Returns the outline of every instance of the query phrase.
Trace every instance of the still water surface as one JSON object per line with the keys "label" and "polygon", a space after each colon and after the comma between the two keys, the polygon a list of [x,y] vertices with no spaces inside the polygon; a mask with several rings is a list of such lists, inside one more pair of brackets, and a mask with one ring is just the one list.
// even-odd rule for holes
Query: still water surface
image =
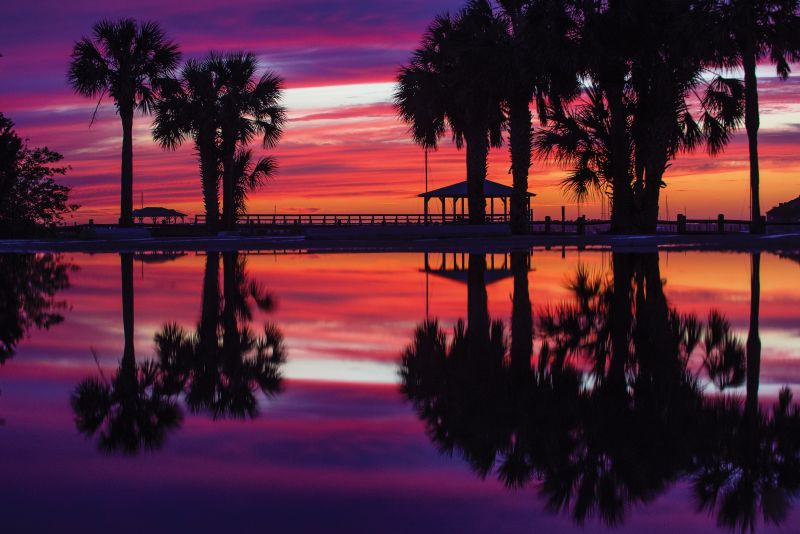
{"label": "still water surface", "polygon": [[645,254],[539,250],[501,255],[245,253],[0,255],[0,361],[0,528],[3,532],[82,531],[226,531],[246,526],[269,530],[525,532],[663,532],[800,532],[800,310],[799,261],[769,253],[747,254],[666,252]]}

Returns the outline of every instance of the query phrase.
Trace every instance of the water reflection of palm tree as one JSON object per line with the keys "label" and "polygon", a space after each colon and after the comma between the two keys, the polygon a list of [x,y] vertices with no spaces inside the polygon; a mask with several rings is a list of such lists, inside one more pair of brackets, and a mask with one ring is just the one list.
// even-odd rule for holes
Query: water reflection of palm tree
{"label": "water reflection of palm tree", "polygon": [[[516,277],[509,356],[490,357],[479,367],[459,355],[481,352],[462,346],[472,341],[463,335],[463,322],[458,322],[451,344],[435,320],[420,324],[401,362],[402,393],[411,400],[437,446],[446,453],[459,452],[483,478],[494,471],[507,486],[519,486],[536,479],[548,509],[568,513],[579,524],[594,516],[610,526],[622,522],[629,507],[652,501],[679,478],[693,479],[699,507],[715,512],[721,525],[753,527],[754,508],[760,507],[766,520],[780,523],[800,483],[800,409],[791,406],[789,391],[784,392],[772,416],[751,417],[736,404],[704,396],[696,373],[689,370],[690,354],[701,349],[709,377],[725,387],[742,382],[743,349],[723,315],[713,311],[707,325],[670,307],[664,292],[657,254],[613,254],[613,279],[580,269],[571,284],[572,300],[543,310],[536,326],[541,347],[536,368],[524,365],[527,340],[526,283]],[[480,287],[471,290],[470,307],[480,302]],[[468,314],[480,320],[484,313],[471,310]],[[502,325],[493,322],[492,331],[503,331]]]}
{"label": "water reflection of palm tree", "polygon": [[102,451],[134,454],[143,449],[155,450],[162,446],[168,432],[179,427],[182,421],[182,414],[174,398],[164,386],[159,367],[154,362],[136,363],[134,347],[133,254],[121,253],[121,268],[124,345],[123,356],[118,369],[110,381],[89,377],[78,384],[71,398],[76,426],[81,433],[88,436],[98,435],[98,446]]}
{"label": "water reflection of palm tree", "polygon": [[746,396],[743,409],[734,399],[723,399],[712,403],[704,415],[703,424],[706,440],[698,458],[698,468],[693,481],[694,494],[699,508],[717,512],[718,524],[733,530],[754,531],[760,517],[764,522],[779,525],[785,520],[792,502],[800,493],[800,408],[796,405],[792,406],[792,392],[787,388],[782,389],[771,415],[761,409],[758,399],[761,347],[759,332],[760,292],[760,253],[753,253],[751,257],[751,294],[749,328],[746,349]]}
{"label": "water reflection of palm tree", "polygon": [[201,317],[197,332],[192,334],[174,324],[166,324],[156,336],[156,344],[160,363],[172,391],[184,391],[188,407],[194,412],[209,411],[214,418],[252,418],[258,415],[258,405],[254,393],[258,389],[269,398],[282,391],[282,378],[280,369],[286,357],[282,333],[274,324],[266,324],[261,335],[256,335],[249,326],[254,306],[264,311],[272,309],[274,305],[273,297],[246,274],[245,259],[237,253],[223,253],[223,286],[221,295],[219,285],[219,253],[210,252],[207,256],[203,287],[203,300]]}

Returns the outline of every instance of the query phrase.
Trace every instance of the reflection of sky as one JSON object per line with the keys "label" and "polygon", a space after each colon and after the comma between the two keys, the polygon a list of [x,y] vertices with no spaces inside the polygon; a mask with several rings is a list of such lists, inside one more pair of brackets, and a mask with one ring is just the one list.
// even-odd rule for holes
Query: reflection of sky
{"label": "reflection of sky", "polygon": [[[257,314],[253,327],[257,332],[263,322],[276,322],[284,333],[291,357],[285,368],[288,378],[351,382],[396,383],[396,361],[416,325],[425,315],[425,278],[422,254],[324,254],[280,255],[249,255],[246,273],[271,292],[277,303],[275,311]],[[14,368],[32,363],[87,369],[94,367],[93,349],[104,367],[113,368],[122,353],[122,334],[118,255],[69,256],[80,268],[71,275],[71,288],[60,294],[69,304],[65,322],[46,333],[34,332],[4,372],[17,372]],[[689,253],[661,253],[660,267],[669,304],[682,313],[694,313],[703,321],[714,308],[724,313],[743,342],[746,338],[749,318],[750,258],[745,254]],[[172,321],[193,330],[199,318],[205,257],[192,254],[170,263],[135,265],[135,340],[137,357],[150,357],[153,353],[153,336],[165,322]],[[785,283],[797,276],[800,264],[762,253],[760,333],[763,347],[762,372],[763,382],[800,384],[800,320],[800,290]],[[566,285],[579,263],[591,272],[602,273],[610,267],[609,253],[567,251],[565,260],[559,251],[536,251],[533,256],[529,282],[534,312],[568,297]],[[428,303],[430,316],[440,318],[447,331],[466,313],[466,284],[432,274],[428,278]],[[514,280],[509,277],[487,286],[491,316],[509,321]],[[438,268],[440,256],[431,254],[430,265]]]}
{"label": "reflection of sky", "polygon": [[[367,531],[450,530],[511,532],[576,528],[565,518],[544,513],[535,487],[509,492],[493,479],[479,480],[461,459],[440,456],[408,404],[402,402],[396,390],[398,356],[425,315],[425,279],[422,254],[317,254],[248,256],[247,273],[273,293],[278,305],[273,312],[256,314],[255,331],[263,320],[275,322],[287,337],[286,391],[271,400],[261,399],[261,415],[257,420],[212,422],[206,415],[187,415],[182,428],[170,434],[163,450],[129,459],[104,456],[75,431],[68,400],[72,387],[85,376],[98,373],[90,349],[94,349],[105,372],[110,374],[122,352],[119,255],[69,255],[81,269],[71,275],[72,288],[59,295],[71,306],[64,322],[47,332],[35,331],[21,343],[17,354],[0,369],[0,419],[0,471],[2,475],[0,528],[6,531],[41,531],[55,524],[76,522],[98,532],[112,527],[130,531],[225,527],[248,524],[276,530],[304,528]],[[705,317],[713,306],[725,313],[742,339],[746,337],[749,311],[749,256],[740,254],[662,253],[660,265],[670,306]],[[798,326],[800,291],[794,284],[800,264],[762,253],[761,334],[763,348],[761,393],[773,399],[780,384],[800,385],[800,344]],[[140,359],[153,354],[153,334],[167,320],[194,329],[199,318],[205,257],[191,254],[168,264],[135,264],[136,353]],[[603,272],[610,264],[609,253],[591,252],[536,250],[528,280],[534,312],[567,297],[566,282],[580,263],[593,272]],[[680,483],[645,508],[633,510],[624,528],[628,532],[715,532],[714,519],[695,513],[687,488]],[[429,310],[448,329],[466,313],[466,285],[440,277],[429,276]],[[490,314],[508,321],[511,309],[512,280],[508,278],[487,286]],[[796,509],[785,525],[800,520]]]}

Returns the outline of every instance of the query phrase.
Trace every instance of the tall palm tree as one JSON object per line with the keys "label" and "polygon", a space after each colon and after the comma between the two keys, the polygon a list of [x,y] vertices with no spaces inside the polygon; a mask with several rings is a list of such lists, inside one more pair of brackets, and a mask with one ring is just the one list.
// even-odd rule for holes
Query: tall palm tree
{"label": "tall palm tree", "polygon": [[223,229],[234,230],[237,212],[236,192],[237,188],[237,148],[246,147],[255,137],[260,136],[264,148],[274,148],[281,137],[286,120],[286,110],[280,103],[283,87],[283,80],[278,74],[268,71],[257,77],[259,66],[256,56],[251,53],[234,53],[216,56],[212,63],[212,67],[220,78],[224,89],[219,102],[219,118],[220,122],[223,200]]}
{"label": "tall palm tree", "polygon": [[657,227],[660,193],[665,184],[663,176],[670,163],[679,153],[692,151],[705,143],[709,155],[716,155],[724,149],[734,130],[740,126],[744,111],[743,88],[739,80],[723,77],[706,69],[717,53],[713,39],[696,39],[696,35],[714,35],[719,23],[714,0],[665,0],[660,2],[629,2],[627,12],[631,67],[630,83],[633,151],[635,173],[633,188],[637,231],[654,233]]}
{"label": "tall palm tree", "polygon": [[155,118],[153,132],[154,139],[164,148],[174,150],[189,136],[193,139],[200,164],[200,173],[206,217],[206,224],[210,232],[216,233],[219,225],[219,101],[222,89],[220,78],[212,67],[216,58],[212,53],[208,58],[202,61],[191,60],[183,67],[180,78],[167,80],[162,84],[161,99],[155,104]]}
{"label": "tall palm tree", "polygon": [[546,118],[546,101],[558,103],[563,99],[574,95],[577,90],[577,50],[573,36],[575,25],[575,18],[571,16],[568,2],[552,0],[499,0],[502,21],[505,25],[507,33],[499,60],[505,63],[504,76],[502,83],[505,101],[508,109],[509,146],[513,191],[510,204],[510,223],[512,232],[519,234],[526,230],[528,199],[528,176],[531,160],[533,123],[529,104],[534,99],[540,120]]}
{"label": "tall palm tree", "polygon": [[721,3],[724,26],[729,38],[728,49],[722,49],[723,65],[741,67],[744,72],[745,96],[745,126],[748,139],[751,200],[751,233],[760,233],[764,231],[760,205],[760,184],[758,146],[758,132],[760,125],[756,67],[759,61],[767,59],[776,66],[778,76],[785,80],[791,72],[790,63],[800,60],[800,0],[731,0]]}
{"label": "tall palm tree", "polygon": [[483,187],[487,171],[488,148],[500,146],[502,142],[502,129],[505,119],[502,107],[502,94],[498,81],[501,77],[503,70],[497,58],[505,28],[486,0],[472,0],[454,17],[447,14],[437,16],[427,30],[420,46],[413,54],[408,65],[399,70],[397,90],[394,95],[395,106],[402,120],[409,124],[413,141],[428,149],[436,149],[439,141],[449,129],[457,149],[466,148],[469,219],[471,224],[485,223],[485,203]]}
{"label": "tall palm tree", "polygon": [[130,227],[133,223],[133,155],[132,140],[133,118],[135,110],[148,114],[152,111],[157,97],[157,81],[170,74],[178,65],[181,55],[176,44],[168,39],[159,25],[151,21],[140,23],[132,19],[126,18],[115,21],[103,20],[94,25],[92,38],[84,37],[74,45],[67,79],[75,91],[81,95],[98,99],[98,107],[106,93],[113,99],[122,122],[123,135],[122,148],[120,225]]}
{"label": "tall palm tree", "polygon": [[[581,40],[587,50],[584,69],[592,82],[569,111],[555,105],[546,111],[549,127],[536,133],[535,144],[539,155],[565,165],[571,171],[561,185],[579,201],[594,193],[609,195],[611,202],[611,225],[614,232],[655,232],[657,223],[660,191],[664,186],[663,176],[671,161],[682,151],[691,151],[704,144],[711,155],[719,153],[727,144],[743,113],[743,89],[739,81],[719,76],[709,77],[706,67],[716,51],[704,41],[695,39],[693,35],[709,33],[714,28],[713,6],[707,0],[669,0],[655,4],[631,1],[610,2],[605,9],[589,8],[582,13]],[[627,37],[620,43],[618,34],[623,34]]]}

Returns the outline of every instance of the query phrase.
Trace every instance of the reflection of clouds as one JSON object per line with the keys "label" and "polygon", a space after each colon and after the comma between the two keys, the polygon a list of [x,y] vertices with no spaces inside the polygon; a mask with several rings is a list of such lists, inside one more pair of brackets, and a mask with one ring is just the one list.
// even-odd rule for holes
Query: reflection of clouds
{"label": "reflection of clouds", "polygon": [[[256,315],[257,321],[269,320],[281,325],[291,357],[286,366],[288,377],[344,381],[396,383],[393,366],[398,352],[425,311],[425,279],[421,254],[307,254],[282,256],[248,256],[248,274],[271,291],[281,304],[276,312]],[[44,373],[68,364],[92,373],[96,366],[88,348],[96,348],[103,368],[116,366],[122,350],[122,326],[120,320],[118,257],[114,255],[70,255],[70,259],[82,268],[71,275],[71,288],[63,293],[72,306],[59,326],[21,342],[14,366],[36,365]],[[728,317],[738,335],[746,337],[749,308],[749,258],[742,254],[668,252],[661,255],[661,267],[668,299],[678,310],[706,318],[710,307],[718,307]],[[144,360],[154,356],[153,337],[165,320],[174,320],[187,329],[195,329],[199,318],[204,256],[189,254],[169,263],[143,265],[137,261],[134,266],[136,355]],[[762,371],[766,381],[800,383],[797,313],[800,292],[786,281],[797,272],[797,263],[766,254],[762,256],[762,296],[761,317],[763,354]],[[594,272],[610,267],[607,252],[567,250],[565,260],[558,250],[535,250],[532,260],[535,271],[529,275],[531,296],[536,307],[560,301],[566,296],[565,274],[581,263]],[[430,312],[449,329],[458,317],[463,316],[466,303],[466,287],[453,281],[429,277]],[[489,307],[492,317],[507,319],[510,315],[512,284],[510,279],[488,286]]]}

